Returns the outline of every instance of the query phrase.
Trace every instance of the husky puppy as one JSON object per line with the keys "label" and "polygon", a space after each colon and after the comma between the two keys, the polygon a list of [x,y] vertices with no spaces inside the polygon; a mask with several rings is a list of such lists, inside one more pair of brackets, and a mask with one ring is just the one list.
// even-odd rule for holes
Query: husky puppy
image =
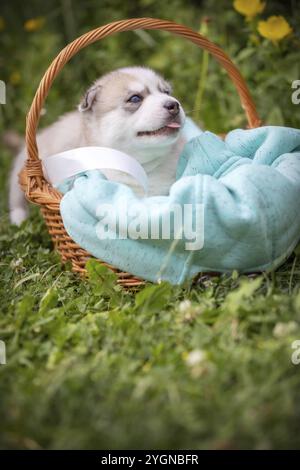
{"label": "husky puppy", "polygon": [[[181,132],[185,119],[185,114],[178,100],[172,96],[172,92],[170,84],[152,70],[144,67],[128,67],[115,70],[101,77],[86,92],[77,110],[66,114],[53,124],[41,131],[37,137],[40,159],[77,147],[94,146],[110,147],[126,153],[135,158],[144,168],[148,177],[148,196],[167,195],[170,187],[175,180],[176,167],[178,158],[185,142]],[[27,206],[23,193],[17,183],[18,174],[24,165],[26,155],[25,148],[17,156],[14,163],[10,178],[9,208],[11,222],[18,225],[27,217]],[[109,170],[102,170],[107,177],[129,185],[138,196],[142,196],[141,190],[131,177],[123,173]]]}

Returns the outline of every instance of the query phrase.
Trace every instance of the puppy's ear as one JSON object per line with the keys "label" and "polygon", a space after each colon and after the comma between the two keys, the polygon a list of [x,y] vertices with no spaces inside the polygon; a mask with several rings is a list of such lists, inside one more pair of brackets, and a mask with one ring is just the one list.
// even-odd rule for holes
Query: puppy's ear
{"label": "puppy's ear", "polygon": [[79,112],[84,112],[92,109],[93,105],[96,100],[96,96],[100,89],[100,85],[94,85],[90,88],[89,88],[83,98],[78,107]]}

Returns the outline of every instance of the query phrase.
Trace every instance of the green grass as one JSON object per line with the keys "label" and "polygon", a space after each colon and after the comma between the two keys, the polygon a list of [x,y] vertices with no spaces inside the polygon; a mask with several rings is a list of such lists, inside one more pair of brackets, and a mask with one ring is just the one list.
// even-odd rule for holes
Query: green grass
{"label": "green grass", "polygon": [[80,280],[70,270],[69,266],[62,266],[57,255],[52,251],[51,242],[37,210],[32,210],[31,218],[18,229],[9,225],[6,210],[6,178],[11,156],[1,150],[1,196],[2,214],[0,228],[1,259],[0,268],[0,339],[7,343],[7,364],[0,366],[0,448],[99,448],[300,448],[300,366],[291,364],[292,342],[300,337],[300,263],[294,255],[277,273],[256,278],[240,277],[236,274],[203,280],[193,286],[173,287],[166,284],[147,286],[136,295],[117,288],[112,274],[90,262],[88,280]]}

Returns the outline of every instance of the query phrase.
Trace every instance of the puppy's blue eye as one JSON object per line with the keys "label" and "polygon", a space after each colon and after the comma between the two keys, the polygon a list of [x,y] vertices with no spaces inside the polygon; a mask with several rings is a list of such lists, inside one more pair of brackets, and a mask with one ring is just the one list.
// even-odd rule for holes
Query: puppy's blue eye
{"label": "puppy's blue eye", "polygon": [[139,95],[132,95],[128,100],[128,102],[134,103],[138,103],[142,101],[142,97]]}

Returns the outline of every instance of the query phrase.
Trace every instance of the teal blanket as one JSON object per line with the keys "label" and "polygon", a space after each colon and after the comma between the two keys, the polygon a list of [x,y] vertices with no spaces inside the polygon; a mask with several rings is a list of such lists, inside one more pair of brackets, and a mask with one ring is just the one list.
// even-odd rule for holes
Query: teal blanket
{"label": "teal blanket", "polygon": [[[228,272],[235,270],[242,272],[252,272],[275,269],[290,255],[300,238],[300,130],[271,126],[248,130],[235,130],[229,133],[224,141],[212,132],[202,132],[189,121],[185,130],[187,137],[194,137],[186,145],[178,163],[176,182],[172,185],[169,195],[138,199],[130,188],[122,184],[107,180],[99,170],[91,170],[77,177],[65,193],[61,201],[60,208],[66,230],[75,241],[93,255],[119,268],[151,281],[166,280],[174,284],[179,284],[201,272],[213,271]],[[156,232],[152,233],[150,225],[154,219],[160,221],[169,220],[169,237],[164,237]],[[185,220],[195,222],[194,226],[184,231],[178,210],[188,207]],[[138,237],[146,227],[152,238]],[[131,238],[128,237],[128,224],[131,225]],[[115,225],[113,218],[117,213],[118,219]],[[141,213],[145,214],[142,219],[136,216]],[[190,244],[193,234],[195,242]]]}

